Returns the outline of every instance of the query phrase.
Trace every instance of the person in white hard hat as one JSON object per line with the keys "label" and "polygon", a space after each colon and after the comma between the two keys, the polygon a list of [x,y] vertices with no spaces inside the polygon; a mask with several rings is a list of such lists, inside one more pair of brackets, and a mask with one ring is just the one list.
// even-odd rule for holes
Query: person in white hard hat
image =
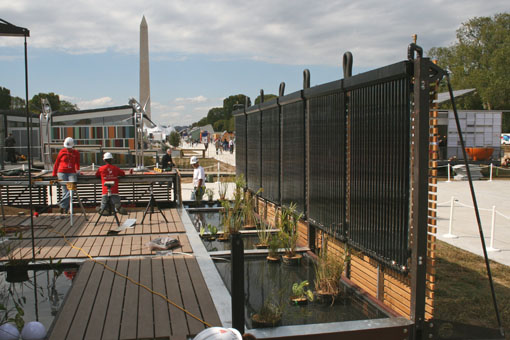
{"label": "person in white hard hat", "polygon": [[234,328],[211,327],[205,329],[196,335],[193,340],[249,340],[255,340],[256,338],[251,334],[247,333],[242,336],[238,330]]}
{"label": "person in white hard hat", "polygon": [[125,172],[118,167],[112,164],[113,160],[113,156],[110,152],[106,152],[103,157],[106,164],[102,166],[97,170],[95,174],[97,178],[101,178],[102,182],[102,196],[101,207],[95,210],[99,211],[103,211],[103,215],[107,215],[106,211],[108,207],[106,206],[108,201],[108,189],[105,185],[105,182],[113,181],[115,184],[111,188],[111,199],[117,212],[121,214],[127,214],[124,208],[121,207],[121,203],[118,186],[120,176],[125,176]]}
{"label": "person in white hard hat", "polygon": [[194,190],[190,199],[200,201],[205,193],[205,172],[202,166],[199,165],[199,159],[195,156],[191,156],[190,163],[194,169],[193,178],[193,182]]}
{"label": "person in white hard hat", "polygon": [[[53,168],[53,176],[57,176],[59,181],[77,182],[77,176],[80,171],[80,154],[74,147],[74,139],[68,136],[64,141],[64,148],[60,150]],[[66,185],[62,185],[63,195],[59,204],[61,213],[67,213],[69,209],[70,195]]]}

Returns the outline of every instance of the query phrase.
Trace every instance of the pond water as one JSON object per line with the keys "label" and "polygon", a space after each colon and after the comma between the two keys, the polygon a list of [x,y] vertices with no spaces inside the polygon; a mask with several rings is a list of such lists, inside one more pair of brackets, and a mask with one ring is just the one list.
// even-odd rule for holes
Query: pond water
{"label": "pond water", "polygon": [[[226,241],[211,240],[205,239],[201,239],[208,252],[214,251],[218,251],[231,250],[231,244],[230,240]],[[242,238],[245,250],[250,249],[256,249],[255,244],[259,243],[259,239],[257,235],[243,235]]]}
{"label": "pond water", "polygon": [[[206,212],[193,212],[187,211],[190,218],[194,225],[197,232],[200,232],[201,227],[205,227],[209,225],[217,227],[218,231],[223,231],[223,226],[221,223],[221,215],[218,211]],[[231,249],[230,240],[225,242],[216,240],[201,239],[208,251],[218,251],[229,250]],[[259,243],[259,237],[255,234],[250,235],[243,235],[242,237],[244,245],[244,249],[256,249],[255,244]]]}
{"label": "pond water", "polygon": [[[77,267],[56,270],[28,270],[26,280],[22,282],[8,282],[12,280],[11,274],[6,272],[0,272],[0,303],[6,307],[9,317],[14,318],[16,313],[14,301],[22,301],[21,307],[24,313],[23,319],[26,323],[32,321],[40,321],[45,327],[48,330],[60,308],[63,301],[72,284],[72,280],[77,271]],[[2,320],[5,315],[5,311],[1,311],[0,316]]]}
{"label": "pond water", "polygon": [[[312,260],[305,256],[300,266],[289,266],[279,263],[268,263],[265,258],[245,258],[245,289],[246,323],[249,328],[253,328],[250,317],[259,311],[265,301],[279,304],[283,311],[281,325],[290,325],[324,323],[382,318],[388,317],[386,314],[345,287],[345,298],[339,299],[333,305],[310,302],[302,307],[291,304],[290,299],[293,283],[299,283],[307,279],[312,290],[315,276]],[[231,280],[231,273],[230,264],[219,260],[215,264],[225,284],[230,292]]]}

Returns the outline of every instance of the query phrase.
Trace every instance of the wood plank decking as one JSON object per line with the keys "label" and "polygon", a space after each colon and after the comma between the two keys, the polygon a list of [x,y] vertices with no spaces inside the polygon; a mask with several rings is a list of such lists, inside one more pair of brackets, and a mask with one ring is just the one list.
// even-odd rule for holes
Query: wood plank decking
{"label": "wood plank decking", "polygon": [[[57,214],[48,214],[34,219],[35,248],[36,260],[63,259],[82,259],[86,257],[84,253],[72,248],[61,235],[65,234],[69,242],[82,249],[94,257],[108,257],[156,254],[144,245],[155,238],[169,236],[179,239],[181,246],[173,249],[173,251],[188,253],[192,251],[179,216],[175,209],[163,211],[168,221],[166,223],[160,213],[155,213],[151,215],[147,214],[142,226],[143,211],[133,211],[126,215],[118,215],[121,225],[127,218],[136,219],[137,222],[133,228],[128,228],[114,236],[108,236],[106,232],[117,227],[114,216],[102,216],[98,224],[94,226],[99,214],[87,214],[89,220],[87,222],[82,214],[75,214],[72,228],[69,217]],[[32,259],[32,249],[31,232],[29,228],[29,217],[9,217],[4,224],[8,227],[24,227],[22,238],[11,242],[11,259]],[[0,257],[0,261],[7,261],[8,256]]]}
{"label": "wood plank decking", "polygon": [[[88,213],[88,221],[80,214],[74,215],[74,227],[70,226],[70,218],[51,213],[34,219],[35,246],[36,260],[64,259],[82,263],[64,302],[49,331],[48,339],[184,339],[201,331],[206,326],[159,296],[106,269],[103,265],[87,259],[86,254],[66,243],[62,234],[75,246],[81,248],[102,263],[161,294],[202,320],[214,326],[221,326],[221,322],[187,236],[184,226],[176,209],[163,210],[167,223],[159,212],[147,216],[142,224],[143,211],[130,211],[127,216],[118,215],[122,222],[133,217],[137,222],[134,227],[126,229],[114,236],[106,234],[117,226],[112,216],[102,217],[96,228],[97,213]],[[32,260],[32,244],[29,218],[23,216],[11,216],[3,224],[8,227],[21,228],[23,239],[10,241],[11,255],[2,257],[1,262],[12,258]],[[180,240],[181,246],[173,249],[173,256],[158,256],[144,245],[156,237],[174,237]]]}
{"label": "wood plank decking", "polygon": [[[186,339],[186,335],[195,335],[207,326],[167,302],[163,299],[134,284],[91,261],[86,261],[75,279],[66,301],[59,313],[51,331],[50,339],[169,339]],[[108,260],[107,265],[127,276],[146,285],[151,289],[162,294],[209,324],[217,326],[221,323],[195,259],[187,256],[177,255],[169,258],[164,257]]]}

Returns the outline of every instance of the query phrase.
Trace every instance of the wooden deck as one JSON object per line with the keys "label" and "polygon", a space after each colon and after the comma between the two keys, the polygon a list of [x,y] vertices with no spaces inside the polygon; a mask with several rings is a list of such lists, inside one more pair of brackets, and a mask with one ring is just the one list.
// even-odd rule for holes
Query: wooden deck
{"label": "wooden deck", "polygon": [[[176,209],[164,209],[166,223],[159,211],[147,215],[142,225],[143,211],[130,211],[128,215],[118,215],[121,223],[129,218],[137,221],[134,228],[128,228],[116,235],[107,235],[108,231],[117,227],[113,216],[103,216],[95,228],[98,213],[87,213],[88,221],[80,213],[74,216],[74,224],[71,228],[69,216],[57,214],[46,214],[34,219],[35,249],[36,261],[63,260],[81,263],[79,271],[67,296],[49,331],[48,339],[184,339],[201,331],[206,326],[171,304],[161,297],[152,293],[107,269],[100,264],[88,259],[86,254],[66,243],[62,234],[74,245],[115,270],[161,294],[202,320],[214,326],[221,326],[221,322],[187,236],[184,226]],[[24,216],[10,216],[2,225],[22,232],[22,239],[10,241],[10,255],[0,258],[3,262],[12,259],[32,259],[32,243],[29,217]],[[168,236],[180,239],[180,247],[172,249],[173,255],[159,256],[145,245],[154,238]]]}
{"label": "wooden deck", "polygon": [[[61,340],[88,339],[185,339],[189,335],[194,335],[204,329],[205,325],[175,307],[160,297],[152,294],[146,290],[107,270],[102,266],[91,261],[87,261],[82,265],[64,304],[55,320],[49,339]],[[170,258],[165,257],[109,260],[105,264],[147,286],[151,289],[164,295],[202,320],[216,326],[221,324],[196,260],[191,257],[177,255]]]}
{"label": "wooden deck", "polygon": [[[84,253],[72,248],[64,239],[62,234],[66,235],[69,242],[82,249],[94,257],[106,257],[148,255],[156,254],[144,245],[155,238],[169,236],[179,239],[181,246],[173,249],[173,251],[191,253],[192,251],[179,216],[175,209],[163,211],[168,221],[166,223],[160,213],[147,214],[142,226],[143,211],[133,211],[126,215],[118,215],[121,223],[129,218],[137,220],[134,228],[128,228],[113,236],[106,235],[108,231],[117,227],[114,216],[102,216],[98,224],[94,226],[99,214],[87,214],[88,221],[80,214],[74,216],[73,226],[71,228],[69,215],[48,214],[34,219],[35,251],[36,260],[63,259],[82,259],[86,257]],[[31,233],[29,225],[29,218],[22,216],[20,217],[9,217],[3,225],[14,227],[22,227],[22,238],[11,242],[11,259],[32,259],[32,248]],[[6,261],[9,257],[3,256],[0,261]]]}

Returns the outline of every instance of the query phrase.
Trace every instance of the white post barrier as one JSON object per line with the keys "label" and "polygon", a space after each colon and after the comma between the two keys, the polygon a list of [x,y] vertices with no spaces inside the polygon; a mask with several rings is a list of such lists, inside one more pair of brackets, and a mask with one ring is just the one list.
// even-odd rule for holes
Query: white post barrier
{"label": "white post barrier", "polygon": [[493,177],[493,163],[491,163],[490,166],[490,177],[489,181],[491,182]]}
{"label": "white post barrier", "polygon": [[450,166],[450,161],[448,161],[447,168],[447,175],[448,177],[447,182],[451,182],[450,177],[450,170],[451,164]]}
{"label": "white post barrier", "polygon": [[492,209],[492,219],[491,228],[490,245],[487,249],[487,251],[498,252],[501,250],[499,249],[494,248],[494,240],[495,226],[496,210],[496,206],[493,206]]}
{"label": "white post barrier", "polygon": [[92,163],[92,170],[95,171],[95,165],[96,164]]}
{"label": "white post barrier", "polygon": [[218,160],[217,167],[217,182],[219,185],[220,181],[220,163]]}
{"label": "white post barrier", "polygon": [[453,219],[454,209],[455,201],[455,197],[453,196],[452,195],[451,200],[450,216],[449,223],[449,228],[448,233],[443,235],[444,238],[449,238],[454,239],[459,237],[453,234],[452,235]]}

